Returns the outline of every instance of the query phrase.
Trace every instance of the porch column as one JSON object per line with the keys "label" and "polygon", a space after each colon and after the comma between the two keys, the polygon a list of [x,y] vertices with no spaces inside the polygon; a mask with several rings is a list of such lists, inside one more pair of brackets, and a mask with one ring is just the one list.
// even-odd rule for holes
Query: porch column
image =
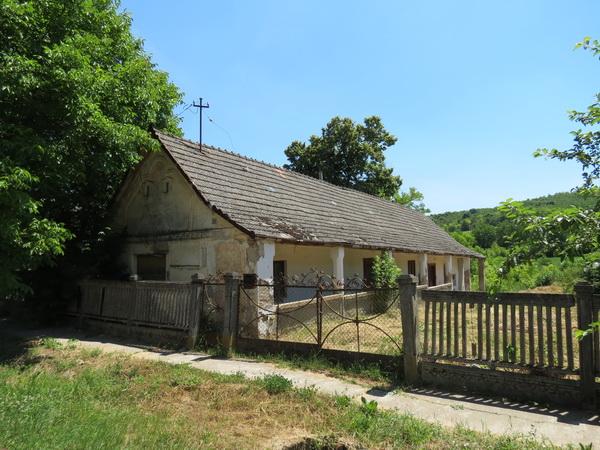
{"label": "porch column", "polygon": [[478,261],[478,271],[479,283],[478,290],[480,291],[484,291],[486,290],[485,283],[485,258],[479,258]]}
{"label": "porch column", "polygon": [[269,283],[273,283],[273,263],[275,252],[275,243],[271,241],[259,241],[259,257],[256,264],[256,273],[258,278]]}
{"label": "porch column", "polygon": [[418,259],[419,271],[418,275],[419,279],[419,285],[428,285],[428,258],[426,253],[418,254]]}
{"label": "porch column", "polygon": [[339,282],[344,283],[344,257],[345,251],[344,247],[337,247],[332,249],[331,250],[330,254],[333,264],[333,272],[332,274]]}
{"label": "porch column", "polygon": [[457,290],[461,291],[465,290],[465,269],[464,271],[465,262],[464,258],[460,257],[458,258],[457,259]]}
{"label": "porch column", "polygon": [[452,275],[454,272],[453,261],[453,257],[450,255],[445,255],[445,263],[444,261],[445,268],[444,279],[444,283],[451,283],[452,281]]}

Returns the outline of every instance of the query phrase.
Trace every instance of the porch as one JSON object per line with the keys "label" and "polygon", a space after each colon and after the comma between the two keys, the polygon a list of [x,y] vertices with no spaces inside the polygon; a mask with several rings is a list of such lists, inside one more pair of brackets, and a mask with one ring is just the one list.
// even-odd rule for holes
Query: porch
{"label": "porch", "polygon": [[[270,282],[300,278],[305,274],[315,271],[334,276],[335,280],[342,283],[350,279],[359,278],[369,283],[373,282],[372,270],[374,258],[382,254],[382,250],[375,249],[317,245],[300,245],[261,240],[259,244],[259,257],[255,267],[258,278]],[[421,253],[412,253],[389,250],[403,273],[417,276],[419,284],[431,287],[451,283],[453,290],[470,290],[470,270],[471,262],[469,257],[462,256]],[[483,265],[483,259],[479,259],[479,289],[483,290],[485,285]]]}

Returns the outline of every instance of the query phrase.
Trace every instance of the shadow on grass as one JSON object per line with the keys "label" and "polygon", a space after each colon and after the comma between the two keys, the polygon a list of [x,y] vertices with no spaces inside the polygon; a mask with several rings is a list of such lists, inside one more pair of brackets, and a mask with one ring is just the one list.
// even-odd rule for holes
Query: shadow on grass
{"label": "shadow on grass", "polygon": [[6,330],[0,329],[0,364],[7,364],[24,358],[28,353],[31,346],[29,339],[14,335]]}

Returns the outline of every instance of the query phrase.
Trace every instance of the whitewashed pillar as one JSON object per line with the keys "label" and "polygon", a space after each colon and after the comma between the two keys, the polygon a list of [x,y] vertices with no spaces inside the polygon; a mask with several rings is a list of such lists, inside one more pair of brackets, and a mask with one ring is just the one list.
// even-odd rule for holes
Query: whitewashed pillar
{"label": "whitewashed pillar", "polygon": [[271,241],[259,241],[259,257],[256,264],[256,273],[258,278],[269,283],[273,283],[273,262],[275,254],[275,243]]}
{"label": "whitewashed pillar", "polygon": [[428,285],[428,259],[427,254],[423,253],[418,255],[418,277],[420,285]]}
{"label": "whitewashed pillar", "polygon": [[454,272],[453,261],[453,257],[450,255],[445,255],[445,261],[444,259],[445,269],[444,278],[445,278],[444,282],[452,282],[452,275]]}
{"label": "whitewashed pillar", "polygon": [[471,258],[468,257],[464,258],[464,272],[465,270],[464,280],[465,290],[470,291],[471,289],[471,264],[470,259]]}
{"label": "whitewashed pillar", "polygon": [[344,247],[338,247],[331,249],[330,254],[333,264],[333,272],[332,274],[339,282],[344,283],[344,259],[345,251]]}
{"label": "whitewashed pillar", "polygon": [[465,290],[465,259],[463,258],[458,258],[457,263],[457,290],[461,291]]}

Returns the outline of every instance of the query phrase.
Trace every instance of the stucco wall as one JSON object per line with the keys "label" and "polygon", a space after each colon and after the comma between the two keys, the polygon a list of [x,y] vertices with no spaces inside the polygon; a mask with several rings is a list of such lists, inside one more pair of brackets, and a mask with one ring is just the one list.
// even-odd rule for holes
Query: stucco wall
{"label": "stucco wall", "polygon": [[136,256],[144,254],[166,254],[166,279],[176,281],[189,281],[192,274],[199,273],[207,275],[223,272],[253,272],[257,254],[256,243],[205,205],[169,158],[164,153],[154,153],[145,159],[126,183],[117,201],[115,209],[113,226],[116,230],[125,232],[127,237],[122,259],[131,274],[137,273]]}

